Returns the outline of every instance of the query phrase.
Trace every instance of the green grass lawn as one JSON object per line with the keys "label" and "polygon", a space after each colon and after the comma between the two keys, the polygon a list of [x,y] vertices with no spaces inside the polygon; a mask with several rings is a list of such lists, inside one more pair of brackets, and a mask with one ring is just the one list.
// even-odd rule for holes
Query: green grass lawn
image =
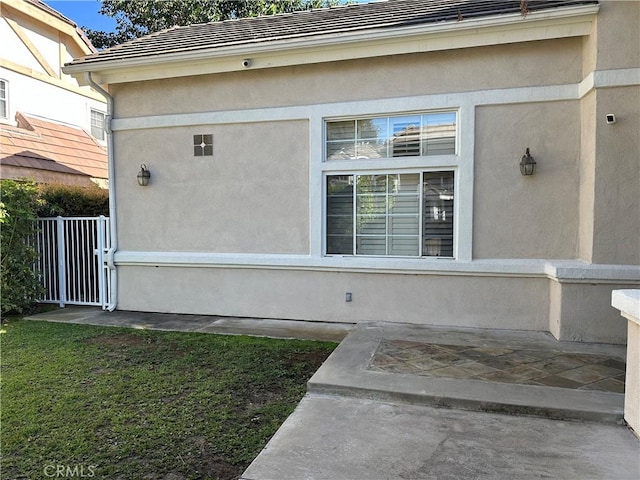
{"label": "green grass lawn", "polygon": [[260,451],[304,395],[307,381],[335,347],[334,343],[124,329],[17,320],[2,325],[0,362],[2,367],[1,428],[2,479],[25,479],[72,477],[122,479],[236,479]]}

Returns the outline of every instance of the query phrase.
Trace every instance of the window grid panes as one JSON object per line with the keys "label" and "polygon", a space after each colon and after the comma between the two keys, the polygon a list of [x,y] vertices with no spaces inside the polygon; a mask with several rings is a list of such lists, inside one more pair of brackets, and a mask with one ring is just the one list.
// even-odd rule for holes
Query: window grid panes
{"label": "window grid panes", "polygon": [[411,256],[453,257],[454,243],[454,173],[450,171],[437,172],[406,173],[398,174],[368,174],[332,175],[327,177],[326,254],[378,256]]}
{"label": "window grid panes", "polygon": [[330,121],[326,123],[326,160],[367,159],[456,154],[457,112],[434,112],[432,113],[416,114],[386,117],[373,117],[348,120]]}
{"label": "window grid panes", "polygon": [[105,124],[105,114],[101,112],[95,110],[91,110],[91,133],[93,137],[99,140],[104,140],[105,136],[104,128]]}
{"label": "window grid panes", "polygon": [[414,256],[418,255],[419,243],[419,174],[394,174],[390,175],[358,175],[356,183],[356,254],[363,255],[387,255]]}

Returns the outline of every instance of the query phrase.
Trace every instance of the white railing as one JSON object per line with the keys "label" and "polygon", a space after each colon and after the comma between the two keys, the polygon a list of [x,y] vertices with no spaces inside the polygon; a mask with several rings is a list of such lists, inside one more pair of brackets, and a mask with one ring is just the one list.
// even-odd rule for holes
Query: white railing
{"label": "white railing", "polygon": [[45,290],[44,295],[38,301],[45,303],[57,303],[61,306],[68,305],[92,305],[101,306],[104,310],[110,303],[110,274],[105,258],[111,246],[109,223],[109,217],[71,217],[39,218],[33,240],[33,244],[38,254],[38,258],[34,267]]}

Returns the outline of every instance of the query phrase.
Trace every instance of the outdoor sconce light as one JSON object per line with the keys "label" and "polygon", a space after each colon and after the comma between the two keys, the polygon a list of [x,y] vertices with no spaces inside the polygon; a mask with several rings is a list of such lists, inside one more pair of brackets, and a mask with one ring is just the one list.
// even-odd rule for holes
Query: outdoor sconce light
{"label": "outdoor sconce light", "polygon": [[150,176],[150,172],[147,168],[146,164],[141,164],[140,169],[140,170],[137,175],[137,180],[139,185],[142,186],[146,186],[149,184]]}
{"label": "outdoor sconce light", "polygon": [[519,164],[521,173],[524,176],[529,176],[534,174],[536,166],[536,163],[534,159],[530,154],[529,148],[526,148],[526,153],[522,158]]}

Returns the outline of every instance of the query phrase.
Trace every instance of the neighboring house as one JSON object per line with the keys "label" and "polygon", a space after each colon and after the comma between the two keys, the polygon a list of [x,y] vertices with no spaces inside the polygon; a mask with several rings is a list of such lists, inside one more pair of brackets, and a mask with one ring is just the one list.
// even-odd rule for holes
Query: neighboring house
{"label": "neighboring house", "polygon": [[[116,214],[117,309],[350,322],[372,321],[549,331],[559,339],[623,343],[627,325],[609,304],[612,289],[637,287],[640,280],[640,69],[640,2],[558,0],[553,2],[398,0],[170,29],[71,62],[64,70],[80,80],[90,77],[113,95],[113,162]],[[534,175],[522,176],[519,164],[527,148],[538,165]],[[143,163],[152,174],[148,186],[139,186],[135,179]]]}
{"label": "neighboring house", "polygon": [[[59,182],[84,185],[94,183],[107,187],[107,160],[105,135],[106,99],[92,88],[80,85],[73,77],[62,72],[62,66],[76,57],[92,54],[96,51],[76,24],[39,0],[0,0],[0,120],[0,133],[2,141],[0,152],[1,178],[31,178],[42,183]],[[34,142],[30,148],[27,142]]]}

